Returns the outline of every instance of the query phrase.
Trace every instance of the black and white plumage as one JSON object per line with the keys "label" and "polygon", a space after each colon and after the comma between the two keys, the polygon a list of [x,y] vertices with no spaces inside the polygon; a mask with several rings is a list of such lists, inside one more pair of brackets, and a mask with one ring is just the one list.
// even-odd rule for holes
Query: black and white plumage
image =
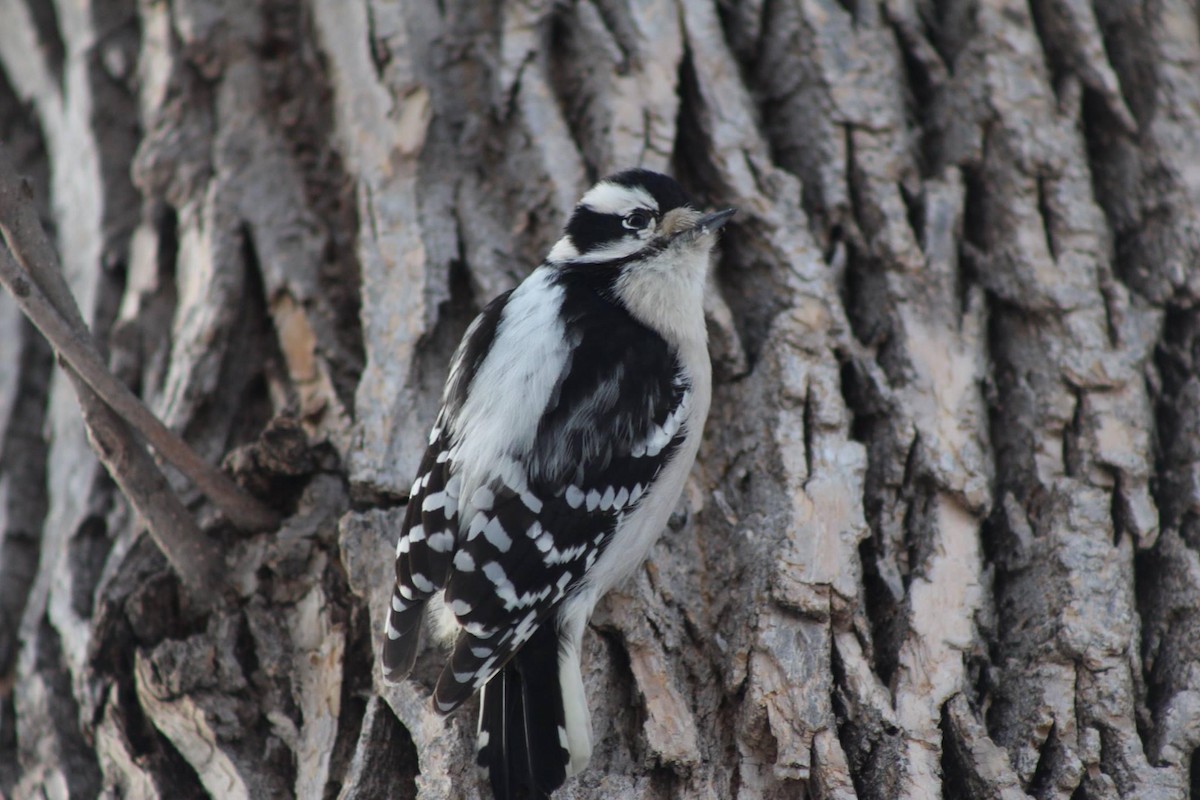
{"label": "black and white plumage", "polygon": [[396,583],[383,646],[385,677],[399,681],[412,669],[425,610],[434,610],[440,634],[452,642],[452,652],[434,691],[435,708],[446,714],[482,688],[478,762],[487,768],[496,798],[545,797],[591,758],[591,725],[578,661],[583,630],[598,599],[641,564],[676,504],[698,448],[710,400],[711,374],[702,304],[710,252],[717,230],[734,211],[701,215],[673,179],[646,170],[628,170],[602,181],[585,194],[546,260],[519,287],[493,300],[471,324],[452,361],[442,401],[411,496],[397,548]]}

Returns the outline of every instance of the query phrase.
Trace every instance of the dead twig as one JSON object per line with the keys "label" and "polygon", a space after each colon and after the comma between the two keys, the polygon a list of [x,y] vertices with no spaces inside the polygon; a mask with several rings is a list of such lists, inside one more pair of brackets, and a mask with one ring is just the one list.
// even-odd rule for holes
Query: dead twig
{"label": "dead twig", "polygon": [[[75,390],[93,447],[121,490],[145,521],[158,546],[195,598],[212,598],[218,596],[221,585],[223,560],[217,548],[199,528],[170,486],[154,461],[127,425],[91,388],[68,363],[63,366]],[[13,295],[29,319],[40,318],[39,330],[50,340],[71,336],[65,322],[53,309],[47,309],[48,302],[38,287],[26,278],[8,249],[0,246],[0,281]]]}
{"label": "dead twig", "polygon": [[60,357],[118,414],[145,438],[165,458],[181,470],[239,526],[251,530],[267,529],[278,523],[275,514],[242,491],[223,473],[209,465],[150,412],[132,392],[109,371],[90,341],[90,336],[71,326],[57,311],[38,285],[24,277],[15,260],[7,252],[0,262],[0,279],[16,298],[22,310],[53,346]]}
{"label": "dead twig", "polygon": [[72,379],[94,444],[107,468],[143,517],[163,552],[185,581],[208,590],[210,577],[219,574],[220,554],[195,524],[140,441],[131,435],[130,427],[189,478],[240,528],[255,531],[278,526],[278,515],[239,488],[228,476],[210,465],[152,414],[131,391],[111,374],[98,351],[58,267],[57,257],[33,210],[27,186],[17,177],[6,149],[0,145],[0,227],[9,249],[0,248],[0,280],[15,298],[23,312],[52,344]]}

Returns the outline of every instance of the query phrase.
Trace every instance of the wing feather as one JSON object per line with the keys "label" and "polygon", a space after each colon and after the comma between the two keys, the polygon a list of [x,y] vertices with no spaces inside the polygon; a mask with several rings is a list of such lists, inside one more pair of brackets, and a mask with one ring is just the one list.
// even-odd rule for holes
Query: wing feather
{"label": "wing feather", "polygon": [[[682,441],[691,389],[667,343],[597,291],[567,289],[562,310],[571,351],[558,376],[530,447],[489,465],[482,479],[475,478],[482,465],[462,463],[456,456],[461,443],[453,440],[454,420],[494,342],[508,294],[496,299],[470,327],[452,362],[442,406],[409,501],[396,562],[397,579],[384,649],[385,675],[395,681],[410,672],[417,652],[422,612],[431,594],[444,588],[446,605],[462,628],[435,688],[435,708],[447,714],[494,676],[528,642],[565,599],[580,588],[585,573],[610,544],[622,518],[631,512]],[[461,498],[462,475],[472,469],[471,497]]]}
{"label": "wing feather", "polygon": [[410,493],[404,521],[398,540],[395,564],[396,580],[389,612],[382,656],[385,678],[394,681],[402,680],[411,670],[417,654],[421,624],[428,599],[444,586],[449,576],[458,536],[458,479],[449,456],[451,448],[450,423],[461,405],[476,372],[493,344],[500,318],[510,293],[497,298],[473,321],[453,357],[441,407]]}
{"label": "wing feather", "polygon": [[[623,515],[629,514],[684,438],[683,423],[691,391],[666,343],[629,318],[617,317],[616,324],[572,330],[577,344],[542,418],[533,450],[486,483],[490,504],[477,510],[461,531],[453,567],[446,584],[446,600],[462,628],[435,690],[435,707],[444,714],[454,709],[499,671],[541,627],[564,599],[579,588],[586,571],[609,545]],[[593,310],[579,319],[614,321],[611,314],[602,317]]]}

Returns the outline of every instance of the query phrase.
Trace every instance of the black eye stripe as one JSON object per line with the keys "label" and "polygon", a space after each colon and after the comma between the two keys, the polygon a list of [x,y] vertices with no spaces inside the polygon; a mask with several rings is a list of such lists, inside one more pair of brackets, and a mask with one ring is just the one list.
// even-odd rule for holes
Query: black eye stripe
{"label": "black eye stripe", "polygon": [[[616,213],[602,213],[587,205],[580,205],[576,207],[566,226],[566,233],[581,256],[612,246],[636,236],[647,247],[651,245],[653,239],[644,232],[662,219],[663,214],[682,206],[690,206],[678,186],[668,178],[661,176],[663,183],[659,186],[655,174],[640,171],[619,174],[624,180],[648,176],[649,184],[640,187],[654,195],[651,207],[633,207],[623,216]],[[654,201],[660,207],[652,208]]]}
{"label": "black eye stripe", "polygon": [[574,212],[567,226],[567,231],[579,252],[584,253],[623,238],[627,232],[623,224],[623,220],[615,215],[601,214],[584,207],[579,207]]}

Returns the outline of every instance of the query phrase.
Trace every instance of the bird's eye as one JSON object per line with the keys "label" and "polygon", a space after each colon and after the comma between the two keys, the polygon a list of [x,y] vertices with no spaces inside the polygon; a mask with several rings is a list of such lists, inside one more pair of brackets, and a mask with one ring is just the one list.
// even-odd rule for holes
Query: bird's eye
{"label": "bird's eye", "polygon": [[652,217],[650,213],[644,210],[639,209],[632,212],[624,218],[623,223],[624,227],[631,230],[640,230],[644,229],[650,224]]}

